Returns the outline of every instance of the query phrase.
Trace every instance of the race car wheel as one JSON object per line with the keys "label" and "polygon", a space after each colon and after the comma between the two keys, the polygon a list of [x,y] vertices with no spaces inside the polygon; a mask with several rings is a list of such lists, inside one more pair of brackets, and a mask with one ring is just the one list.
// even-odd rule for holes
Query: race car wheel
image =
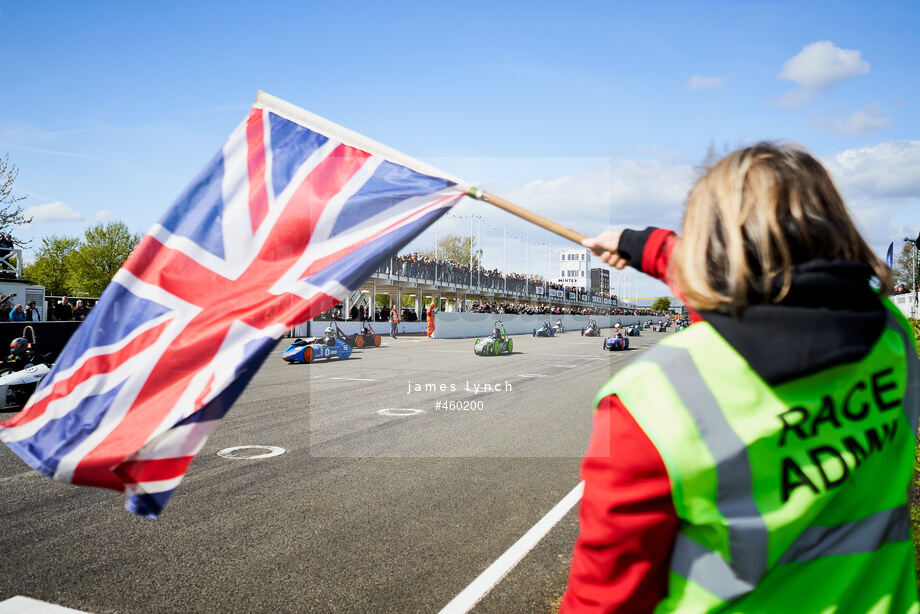
{"label": "race car wheel", "polygon": [[513,353],[513,339],[509,338],[508,341],[508,352],[509,354]]}
{"label": "race car wheel", "polygon": [[582,329],[581,332],[581,336],[584,336],[585,334],[584,329]]}
{"label": "race car wheel", "polygon": [[381,344],[381,339],[380,335],[375,335],[374,338],[374,345],[375,347],[379,347]]}
{"label": "race car wheel", "polygon": [[314,355],[313,352],[313,348],[309,347],[306,347],[303,354],[304,362],[309,365],[313,360]]}
{"label": "race car wheel", "polygon": [[364,348],[365,344],[365,342],[363,336],[358,335],[355,339],[355,346],[359,349]]}
{"label": "race car wheel", "polygon": [[497,340],[493,342],[492,347],[493,354],[497,356],[500,354],[500,344]]}
{"label": "race car wheel", "polygon": [[532,335],[535,337],[536,337],[536,329],[533,329]]}

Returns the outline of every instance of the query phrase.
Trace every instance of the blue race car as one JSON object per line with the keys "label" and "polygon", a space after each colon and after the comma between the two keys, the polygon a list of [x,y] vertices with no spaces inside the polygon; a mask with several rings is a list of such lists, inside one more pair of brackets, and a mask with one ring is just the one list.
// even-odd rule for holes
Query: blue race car
{"label": "blue race car", "polygon": [[301,363],[308,364],[317,359],[324,358],[329,359],[333,357],[344,359],[350,358],[353,348],[338,337],[334,326],[326,327],[324,337],[307,340],[297,339],[282,353],[282,358],[289,363]]}
{"label": "blue race car", "polygon": [[603,345],[603,350],[618,351],[624,351],[629,349],[629,338],[623,336],[619,333],[616,334],[618,335],[605,338]]}
{"label": "blue race car", "polygon": [[556,329],[552,326],[550,324],[549,320],[546,320],[540,329],[533,329],[533,333],[532,333],[534,337],[552,337],[556,334]]}

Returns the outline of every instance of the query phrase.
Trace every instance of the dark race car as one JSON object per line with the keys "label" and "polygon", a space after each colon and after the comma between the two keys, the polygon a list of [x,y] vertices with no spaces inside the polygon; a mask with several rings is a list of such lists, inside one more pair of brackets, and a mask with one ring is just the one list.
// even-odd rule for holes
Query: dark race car
{"label": "dark race car", "polygon": [[603,350],[616,351],[624,351],[629,349],[629,338],[623,336],[618,332],[617,335],[605,338],[603,345]]}
{"label": "dark race car", "polygon": [[377,347],[381,346],[381,337],[373,329],[369,321],[362,323],[362,328],[361,332],[347,335],[336,325],[336,336],[353,348],[359,349]]}
{"label": "dark race car", "polygon": [[550,324],[549,320],[545,320],[543,324],[539,329],[534,328],[532,333],[534,337],[553,337],[555,334],[555,330]]}
{"label": "dark race car", "polygon": [[350,357],[353,351],[351,346],[336,336],[336,327],[330,326],[326,328],[324,337],[306,340],[302,339],[297,339],[283,352],[282,359],[289,363],[301,363],[308,364],[318,359],[323,358],[329,359],[334,357],[342,359],[346,359]]}
{"label": "dark race car", "polygon": [[506,332],[502,322],[499,320],[495,322],[492,334],[488,337],[482,338],[477,338],[474,343],[474,353],[481,356],[490,355],[498,355],[504,352],[513,353],[513,340]]}
{"label": "dark race car", "polygon": [[631,325],[626,328],[626,336],[640,336],[640,328],[638,324],[636,325]]}
{"label": "dark race car", "polygon": [[582,336],[600,336],[601,334],[600,328],[594,319],[590,319],[587,325],[583,328],[581,332]]}

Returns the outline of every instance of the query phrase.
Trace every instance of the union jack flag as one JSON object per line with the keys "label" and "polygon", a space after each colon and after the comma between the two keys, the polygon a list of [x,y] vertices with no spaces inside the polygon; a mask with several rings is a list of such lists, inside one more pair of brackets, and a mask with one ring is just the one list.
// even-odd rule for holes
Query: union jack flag
{"label": "union jack flag", "polygon": [[253,108],[215,157],[139,243],[20,413],[0,425],[0,438],[32,467],[63,482],[109,488],[127,493],[127,510],[156,518],[183,477],[193,458],[278,340],[287,331],[341,301],[391,255],[457,203],[468,187],[436,170],[261,92]]}

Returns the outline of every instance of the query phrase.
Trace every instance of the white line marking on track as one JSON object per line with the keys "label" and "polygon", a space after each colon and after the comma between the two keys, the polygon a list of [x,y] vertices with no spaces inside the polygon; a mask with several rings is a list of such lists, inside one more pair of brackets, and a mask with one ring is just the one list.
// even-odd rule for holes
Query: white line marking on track
{"label": "white line marking on track", "polygon": [[0,602],[0,614],[23,614],[27,613],[34,614],[86,614],[82,611],[27,597],[18,595]]}
{"label": "white line marking on track", "polygon": [[542,518],[518,540],[443,608],[439,614],[458,614],[468,612],[483,597],[535,547],[581,498],[584,490],[584,482],[580,482]]}
{"label": "white line marking on track", "polygon": [[416,415],[421,413],[425,413],[424,410],[413,408],[386,408],[377,411],[378,414],[391,417],[404,417]]}
{"label": "white line marking on track", "polygon": [[576,367],[576,365],[568,364],[556,364],[555,367],[568,368],[572,368]]}
{"label": "white line marking on track", "polygon": [[530,378],[539,378],[548,377],[544,374],[519,374],[519,377]]}
{"label": "white line marking on track", "polygon": [[339,377],[330,377],[327,379],[336,380],[361,381],[375,382],[378,380],[373,379],[361,378]]}

